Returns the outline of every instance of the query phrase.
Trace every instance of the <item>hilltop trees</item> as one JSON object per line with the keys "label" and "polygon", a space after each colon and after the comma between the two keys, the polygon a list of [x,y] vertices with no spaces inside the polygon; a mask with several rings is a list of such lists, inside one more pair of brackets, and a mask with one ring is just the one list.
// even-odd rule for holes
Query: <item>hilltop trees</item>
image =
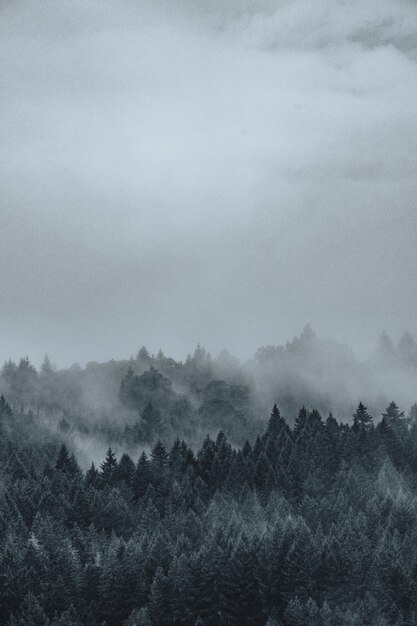
{"label": "hilltop trees", "polygon": [[373,426],[373,418],[369,413],[367,409],[362,402],[360,402],[355,413],[353,415],[353,428],[358,431],[366,431],[370,430]]}
{"label": "hilltop trees", "polygon": [[130,367],[121,383],[119,394],[119,398],[122,403],[129,408],[141,412],[150,404],[155,403],[159,406],[165,408],[173,402],[176,396],[171,388],[171,381],[158,372],[152,365],[149,370],[140,375],[136,375]]}
{"label": "hilltop trees", "polygon": [[275,404],[261,434],[238,449],[232,446],[223,432],[207,437],[195,454],[185,442],[177,439],[171,447],[157,439],[149,456],[143,451],[137,461],[124,451],[119,458],[110,447],[98,471],[93,464],[84,476],[68,446],[46,446],[33,440],[29,447],[9,429],[4,432],[0,471],[4,496],[0,502],[0,620],[8,626],[30,624],[108,626],[224,624],[228,626],[289,626],[390,623],[414,624],[417,614],[414,590],[417,566],[412,547],[417,537],[416,477],[417,441],[414,427],[404,429],[402,411],[392,402],[375,429],[364,403],[359,404],[351,427],[340,423],[331,415],[324,421],[317,410],[301,409],[293,429]]}
{"label": "hilltop trees", "polygon": [[391,402],[384,413],[382,413],[382,416],[389,426],[396,429],[402,424],[402,420],[404,417],[404,411],[400,411],[398,407],[395,402]]}
{"label": "hilltop trees", "polygon": [[[309,428],[317,416],[311,409],[316,408],[323,420],[333,406],[341,420],[351,421],[352,407],[356,404],[355,385],[359,396],[366,393],[370,414],[377,427],[381,408],[388,403],[386,382],[391,374],[404,398],[414,401],[415,353],[416,340],[408,333],[404,333],[397,344],[385,333],[382,337],[379,351],[364,361],[359,361],[348,347],[319,337],[307,326],[299,336],[281,346],[266,346],[258,350],[253,359],[243,364],[226,352],[214,359],[201,345],[183,362],[168,357],[160,350],[156,356],[143,347],[130,359],[103,363],[90,362],[84,368],[75,364],[66,369],[57,369],[46,356],[38,371],[27,357],[4,363],[0,373],[0,389],[14,415],[15,423],[29,419],[37,432],[56,431],[68,443],[79,438],[99,438],[108,446],[122,445],[129,449],[142,443],[152,447],[160,437],[172,443],[177,436],[200,443],[208,433],[214,438],[219,430],[241,447],[247,438],[254,440],[262,428],[262,419],[276,400],[291,427],[295,421],[297,437],[305,427]],[[369,431],[371,422],[359,412],[355,418],[359,430]],[[406,424],[401,417],[398,424],[400,431]],[[299,440],[300,447],[304,445],[305,434]]]}
{"label": "hilltop trees", "polygon": [[101,470],[99,475],[101,484],[104,486],[107,485],[112,485],[115,480],[116,476],[116,472],[118,465],[115,453],[114,453],[110,447],[109,447],[104,461],[101,465]]}
{"label": "hilltop trees", "polygon": [[[285,346],[265,348],[258,353],[258,360],[241,368],[227,355],[216,361],[201,347],[183,363],[143,349],[128,361],[57,370],[46,359],[38,373],[28,360],[6,363],[0,376],[0,622],[8,626],[104,626],[193,626],[197,625],[260,626],[412,625],[417,622],[417,560],[413,551],[417,538],[417,404],[407,414],[392,401],[379,416],[373,398],[359,403],[355,411],[327,413],[331,394],[318,394],[308,368],[319,365],[328,373],[327,357],[354,369],[356,363],[337,346],[325,344],[309,329]],[[398,346],[384,338],[390,368],[413,368],[413,341],[405,335]],[[106,450],[98,464],[91,463],[88,451]],[[111,400],[111,410],[102,409]]]}

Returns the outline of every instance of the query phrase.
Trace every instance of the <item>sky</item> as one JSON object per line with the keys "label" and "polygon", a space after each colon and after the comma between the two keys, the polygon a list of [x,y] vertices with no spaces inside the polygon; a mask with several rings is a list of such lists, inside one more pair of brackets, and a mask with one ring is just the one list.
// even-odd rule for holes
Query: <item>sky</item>
{"label": "sky", "polygon": [[280,344],[293,337],[309,322],[319,335],[335,337],[364,353],[384,328],[396,338],[406,329],[417,335],[417,13],[414,0],[228,0],[152,0],[0,0],[0,291],[0,361],[28,354],[36,365],[46,352],[58,366],[129,357],[142,345],[182,359],[200,342],[215,355],[224,347],[245,360],[261,345]]}

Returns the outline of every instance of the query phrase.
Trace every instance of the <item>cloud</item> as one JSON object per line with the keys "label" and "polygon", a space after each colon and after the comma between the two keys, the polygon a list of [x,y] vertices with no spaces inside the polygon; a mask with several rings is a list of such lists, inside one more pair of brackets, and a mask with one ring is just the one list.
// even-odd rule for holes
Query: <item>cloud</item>
{"label": "cloud", "polygon": [[406,0],[374,0],[364,3],[359,0],[348,1],[344,0],[322,0],[306,4],[301,0],[285,0],[270,5],[252,15],[247,13],[240,18],[239,30],[244,25],[244,36],[248,37],[256,44],[267,49],[288,48],[300,50],[320,49],[334,46],[338,47],[347,43],[360,45],[367,49],[388,45],[409,52],[415,52],[416,46],[417,18],[413,2]]}
{"label": "cloud", "polygon": [[300,330],[308,319],[321,333],[332,332],[361,346],[384,327],[399,332],[406,326],[415,331],[416,142],[417,133],[415,37],[417,25],[412,3],[403,0],[375,2],[181,2],[35,2],[19,0],[3,4],[0,16],[1,81],[3,86],[0,159],[3,164],[0,207],[3,236],[0,249],[1,319],[4,336],[0,346],[4,358],[28,352],[39,360],[46,349],[58,364],[122,356],[135,351],[141,342],[182,357],[199,340],[215,351],[225,346],[245,356],[262,343],[280,343]]}

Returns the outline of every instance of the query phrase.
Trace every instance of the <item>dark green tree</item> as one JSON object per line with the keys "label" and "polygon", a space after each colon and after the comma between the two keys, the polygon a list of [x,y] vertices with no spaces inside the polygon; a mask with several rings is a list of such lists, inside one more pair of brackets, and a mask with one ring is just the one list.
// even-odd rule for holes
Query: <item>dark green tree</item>
{"label": "dark green tree", "polygon": [[353,428],[358,431],[363,430],[368,431],[372,428],[373,424],[373,417],[369,413],[366,406],[361,402],[360,402],[353,416]]}
{"label": "dark green tree", "polygon": [[102,486],[115,484],[116,476],[116,471],[118,466],[117,459],[115,454],[109,446],[107,451],[105,460],[101,465],[100,478],[100,482]]}

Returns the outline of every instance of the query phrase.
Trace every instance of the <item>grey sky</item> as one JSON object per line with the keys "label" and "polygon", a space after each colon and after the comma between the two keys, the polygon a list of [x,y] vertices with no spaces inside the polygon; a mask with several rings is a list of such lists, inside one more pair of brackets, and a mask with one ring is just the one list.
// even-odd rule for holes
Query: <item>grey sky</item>
{"label": "grey sky", "polygon": [[181,358],[199,341],[215,353],[224,347],[245,358],[260,344],[280,343],[298,333],[308,320],[318,333],[368,347],[384,327],[395,335],[407,328],[417,335],[417,209],[417,10],[414,2],[404,0],[334,1],[279,0],[151,2],[69,0],[19,1],[0,3],[1,156],[0,359],[28,354],[38,363],[46,351],[58,365],[128,356],[143,344]]}

